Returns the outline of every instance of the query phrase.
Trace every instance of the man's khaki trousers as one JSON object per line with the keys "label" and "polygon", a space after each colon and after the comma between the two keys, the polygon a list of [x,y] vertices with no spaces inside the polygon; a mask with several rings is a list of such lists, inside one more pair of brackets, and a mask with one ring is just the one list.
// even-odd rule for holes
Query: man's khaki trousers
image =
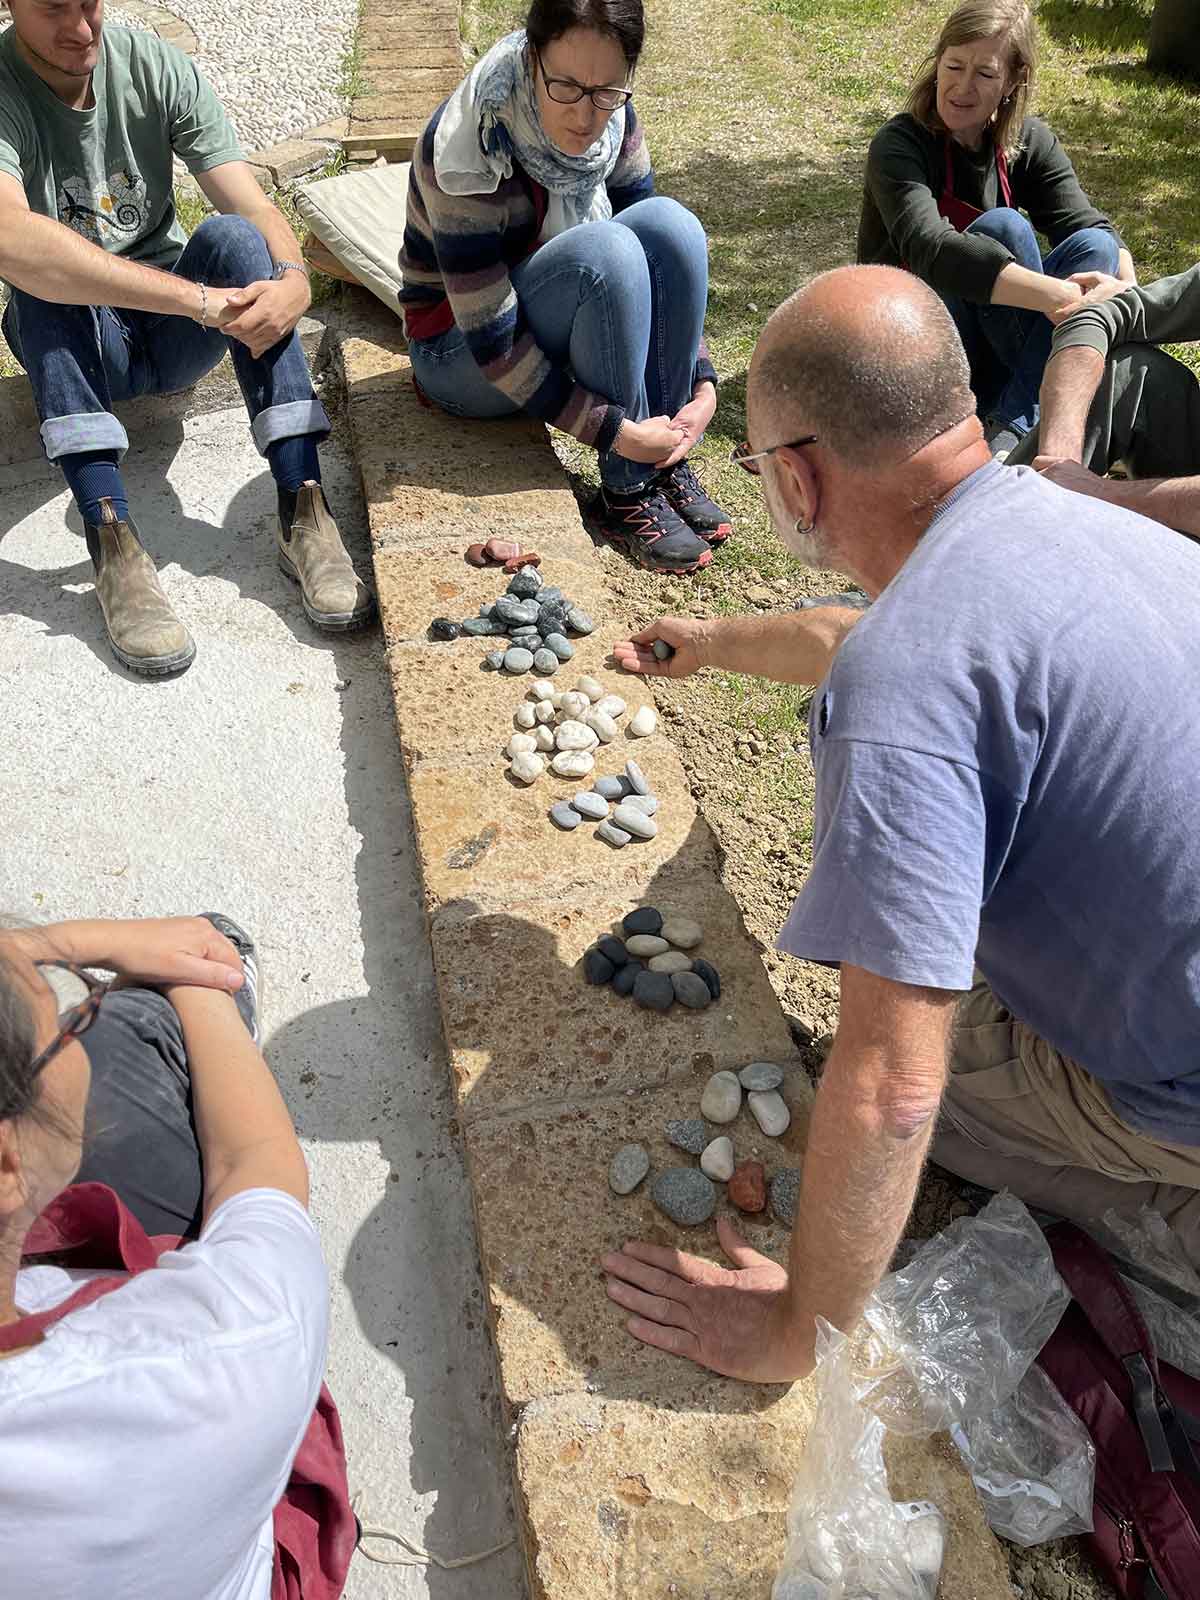
{"label": "man's khaki trousers", "polygon": [[1200,1271],[1200,1147],[1169,1143],[1129,1128],[1115,1115],[1102,1085],[1073,1061],[1061,1055],[1006,1010],[984,981],[978,981],[960,1007],[949,1080],[930,1154],[933,1161],[964,1178],[994,1190],[1009,1189],[1030,1205],[1076,1221],[1098,1220],[1109,1209],[1132,1220],[1146,1204],[1160,1212],[1176,1234],[1193,1265]]}

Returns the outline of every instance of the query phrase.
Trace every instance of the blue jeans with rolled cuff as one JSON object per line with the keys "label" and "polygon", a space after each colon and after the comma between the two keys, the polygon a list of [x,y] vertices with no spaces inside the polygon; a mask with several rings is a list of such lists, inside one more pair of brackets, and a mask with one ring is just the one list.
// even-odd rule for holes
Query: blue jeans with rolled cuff
{"label": "blue jeans with rolled cuff", "polygon": [[[1044,313],[1019,308],[969,302],[956,295],[942,296],[955,322],[966,351],[979,414],[984,420],[1023,436],[1035,426],[1039,417],[1038,397],[1055,327]],[[984,234],[1004,244],[1021,267],[1065,280],[1076,272],[1097,271],[1114,274],[1118,271],[1120,244],[1111,232],[1098,228],[1078,229],[1043,259],[1035,231],[1029,221],[1014,208],[999,207],[984,213],[965,232]]]}
{"label": "blue jeans with rolled cuff", "polygon": [[[708,291],[707,241],[700,221],[678,202],[662,196],[635,203],[611,220],[584,223],[554,237],[510,272],[511,282],[535,340],[551,361],[568,369],[578,384],[624,409],[631,420],[676,413],[692,396]],[[414,377],[431,400],[452,414],[483,420],[515,415],[521,408],[483,375],[458,327],[443,334],[410,344]],[[600,480],[616,493],[643,488],[654,475],[653,468],[610,451],[599,455]]]}
{"label": "blue jeans with rolled cuff", "polygon": [[[244,344],[184,317],[111,308],[55,304],[14,288],[3,319],[3,335],[29,376],[41,424],[41,435],[47,458],[110,448],[123,454],[130,444],[125,429],[112,412],[113,403],[140,396],[169,394],[192,386],[219,362],[228,347],[250,417],[253,437],[261,455],[277,439],[310,434],[325,438],[331,430],[328,416],[314,393],[303,349],[295,332],[255,358]],[[218,288],[240,287],[272,276],[273,262],[264,237],[252,223],[237,215],[218,215],[201,222],[172,269],[179,276]]]}

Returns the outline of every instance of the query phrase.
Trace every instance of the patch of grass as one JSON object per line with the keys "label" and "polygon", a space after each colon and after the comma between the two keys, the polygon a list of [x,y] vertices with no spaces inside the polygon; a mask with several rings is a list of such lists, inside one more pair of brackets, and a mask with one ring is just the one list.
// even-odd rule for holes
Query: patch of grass
{"label": "patch of grass", "polygon": [[460,7],[460,34],[471,61],[477,60],[498,39],[522,26],[527,8],[517,0],[462,0]]}
{"label": "patch of grass", "polygon": [[354,99],[362,93],[365,86],[362,70],[361,22],[362,16],[362,0],[359,4],[353,32],[342,54],[337,81],[337,92],[343,103],[343,109],[348,111]]}

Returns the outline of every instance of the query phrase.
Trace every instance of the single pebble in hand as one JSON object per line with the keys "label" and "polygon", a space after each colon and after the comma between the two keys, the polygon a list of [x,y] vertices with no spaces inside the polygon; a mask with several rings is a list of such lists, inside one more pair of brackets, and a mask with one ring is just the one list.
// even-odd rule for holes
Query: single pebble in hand
{"label": "single pebble in hand", "polygon": [[533,731],[536,749],[542,752],[552,752],[556,749],[554,730],[543,724],[539,724]]}
{"label": "single pebble in hand", "polygon": [[635,806],[624,803],[617,806],[613,812],[612,819],[615,825],[643,840],[653,839],[658,833],[658,823]]}
{"label": "single pebble in hand", "polygon": [[514,713],[514,722],[519,729],[530,732],[536,725],[537,721],[535,705],[529,702],[523,702]]}
{"label": "single pebble in hand", "polygon": [[585,725],[592,729],[601,743],[606,744],[610,743],[618,737],[618,730],[616,722],[610,717],[593,707],[584,716]]}
{"label": "single pebble in hand", "polygon": [[530,753],[536,750],[536,740],[532,734],[524,732],[518,732],[511,737],[507,747],[507,754],[510,759],[524,753]]}
{"label": "single pebble in hand", "polygon": [[587,776],[594,767],[594,758],[589,751],[571,749],[559,751],[552,759],[551,767],[555,774],[562,777],[577,779]]}
{"label": "single pebble in hand", "polygon": [[570,831],[579,826],[583,819],[567,802],[558,802],[550,808],[549,815],[551,820],[564,831]]}
{"label": "single pebble in hand", "polygon": [[543,757],[536,753],[524,753],[518,755],[513,759],[509,770],[514,778],[527,785],[536,781],[544,772],[546,763]]}
{"label": "single pebble in hand", "polygon": [[601,821],[595,831],[596,838],[616,848],[622,848],[631,842],[631,835],[614,825],[609,818]]}
{"label": "single pebble in hand", "polygon": [[569,719],[559,724],[556,734],[556,745],[561,750],[589,750],[595,748],[598,741],[595,732],[580,721]]}
{"label": "single pebble in hand", "polygon": [[657,712],[651,707],[643,704],[628,723],[628,732],[631,737],[641,738],[653,735],[657,727]]}
{"label": "single pebble in hand", "polygon": [[585,695],[591,704],[598,703],[604,696],[605,692],[601,684],[592,677],[582,677],[576,685],[576,691]]}
{"label": "single pebble in hand", "polygon": [[732,1176],[735,1164],[733,1142],[728,1136],[717,1136],[703,1151],[700,1157],[700,1168],[711,1180],[726,1182]]}
{"label": "single pebble in hand", "polygon": [[530,687],[530,694],[534,700],[539,702],[550,700],[555,692],[554,685],[546,678],[541,678],[534,681]]}
{"label": "single pebble in hand", "polygon": [[625,775],[633,791],[641,795],[647,795],[651,792],[649,783],[639,765],[633,759],[626,762]]}
{"label": "single pebble in hand", "polygon": [[674,647],[662,639],[655,639],[651,647],[654,655],[660,662],[670,659],[675,653]]}
{"label": "single pebble in hand", "polygon": [[742,1088],[735,1074],[729,1071],[719,1071],[711,1076],[701,1096],[700,1107],[701,1115],[710,1122],[721,1124],[732,1122],[740,1111],[742,1099]]}
{"label": "single pebble in hand", "polygon": [[571,803],[582,816],[598,821],[604,819],[608,815],[609,807],[608,802],[601,796],[591,791],[584,791],[575,795]]}
{"label": "single pebble in hand", "polygon": [[775,1090],[751,1092],[748,1097],[750,1109],[763,1133],[770,1137],[779,1138],[787,1129],[790,1124],[790,1112],[781,1095]]}
{"label": "single pebble in hand", "polygon": [[595,704],[595,710],[601,712],[615,720],[624,715],[626,710],[626,702],[617,694],[606,694]]}
{"label": "single pebble in hand", "polygon": [[[666,953],[670,948],[667,941],[656,935],[641,933],[634,933],[626,938],[626,947],[632,955],[649,958]],[[628,931],[628,918],[623,925]]]}

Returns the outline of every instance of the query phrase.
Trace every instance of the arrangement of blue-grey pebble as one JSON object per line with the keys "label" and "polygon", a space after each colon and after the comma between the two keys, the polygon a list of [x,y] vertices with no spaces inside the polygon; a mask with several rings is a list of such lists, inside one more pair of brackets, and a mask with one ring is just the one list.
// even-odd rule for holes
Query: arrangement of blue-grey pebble
{"label": "arrangement of blue-grey pebble", "polygon": [[[725,1133],[712,1138],[710,1124],[725,1125],[734,1122],[741,1108],[743,1091],[747,1092],[750,1109],[763,1134],[779,1138],[790,1124],[790,1112],[778,1090],[784,1079],[784,1069],[773,1062],[752,1062],[737,1073],[722,1071],[712,1075],[701,1098],[701,1116],[668,1121],[664,1131],[671,1146],[698,1158],[699,1166],[672,1166],[655,1176],[650,1192],[654,1205],[679,1226],[697,1226],[709,1220],[718,1206],[718,1184],[734,1176],[736,1161],[732,1139]],[[651,1172],[651,1157],[643,1145],[634,1143],[620,1147],[611,1160],[608,1184],[619,1197],[633,1193]],[[774,1174],[768,1185],[769,1209],[775,1220],[790,1228],[795,1219],[801,1176],[798,1168],[783,1168]]]}
{"label": "arrangement of blue-grey pebble", "polygon": [[429,628],[433,639],[449,641],[462,636],[508,638],[508,647],[487,654],[484,666],[516,675],[534,671],[547,678],[575,654],[569,635],[584,636],[593,633],[597,623],[556,586],[546,584],[539,570],[527,565],[513,575],[504,594],[480,607],[478,616],[459,621],[443,617],[434,619]]}
{"label": "arrangement of blue-grey pebble", "polygon": [[703,928],[691,918],[664,915],[654,907],[640,907],[622,919],[623,939],[611,934],[603,936],[584,953],[583,968],[586,981],[595,986],[609,985],[621,996],[631,995],[636,1005],[664,1013],[677,1001],[690,1009],[703,1010],[722,994],[719,973],[709,962],[688,954],[703,940]]}
{"label": "arrangement of blue-grey pebble", "polygon": [[[560,691],[549,678],[537,678],[513,716],[516,729],[505,749],[511,777],[526,786],[536,782],[548,768],[553,775],[577,780],[589,777],[595,766],[595,751],[620,737],[619,719],[626,715],[626,702],[589,675],[579,679],[574,690]],[[627,761],[624,776],[597,779],[593,790],[552,806],[549,816],[562,831],[570,831],[588,819],[600,822],[596,835],[614,847],[622,847],[633,838],[646,839],[656,837],[658,803],[636,761]],[[629,721],[626,730],[629,737],[644,737],[656,731],[657,712],[645,705]],[[621,802],[612,818],[608,816],[610,800]]]}

